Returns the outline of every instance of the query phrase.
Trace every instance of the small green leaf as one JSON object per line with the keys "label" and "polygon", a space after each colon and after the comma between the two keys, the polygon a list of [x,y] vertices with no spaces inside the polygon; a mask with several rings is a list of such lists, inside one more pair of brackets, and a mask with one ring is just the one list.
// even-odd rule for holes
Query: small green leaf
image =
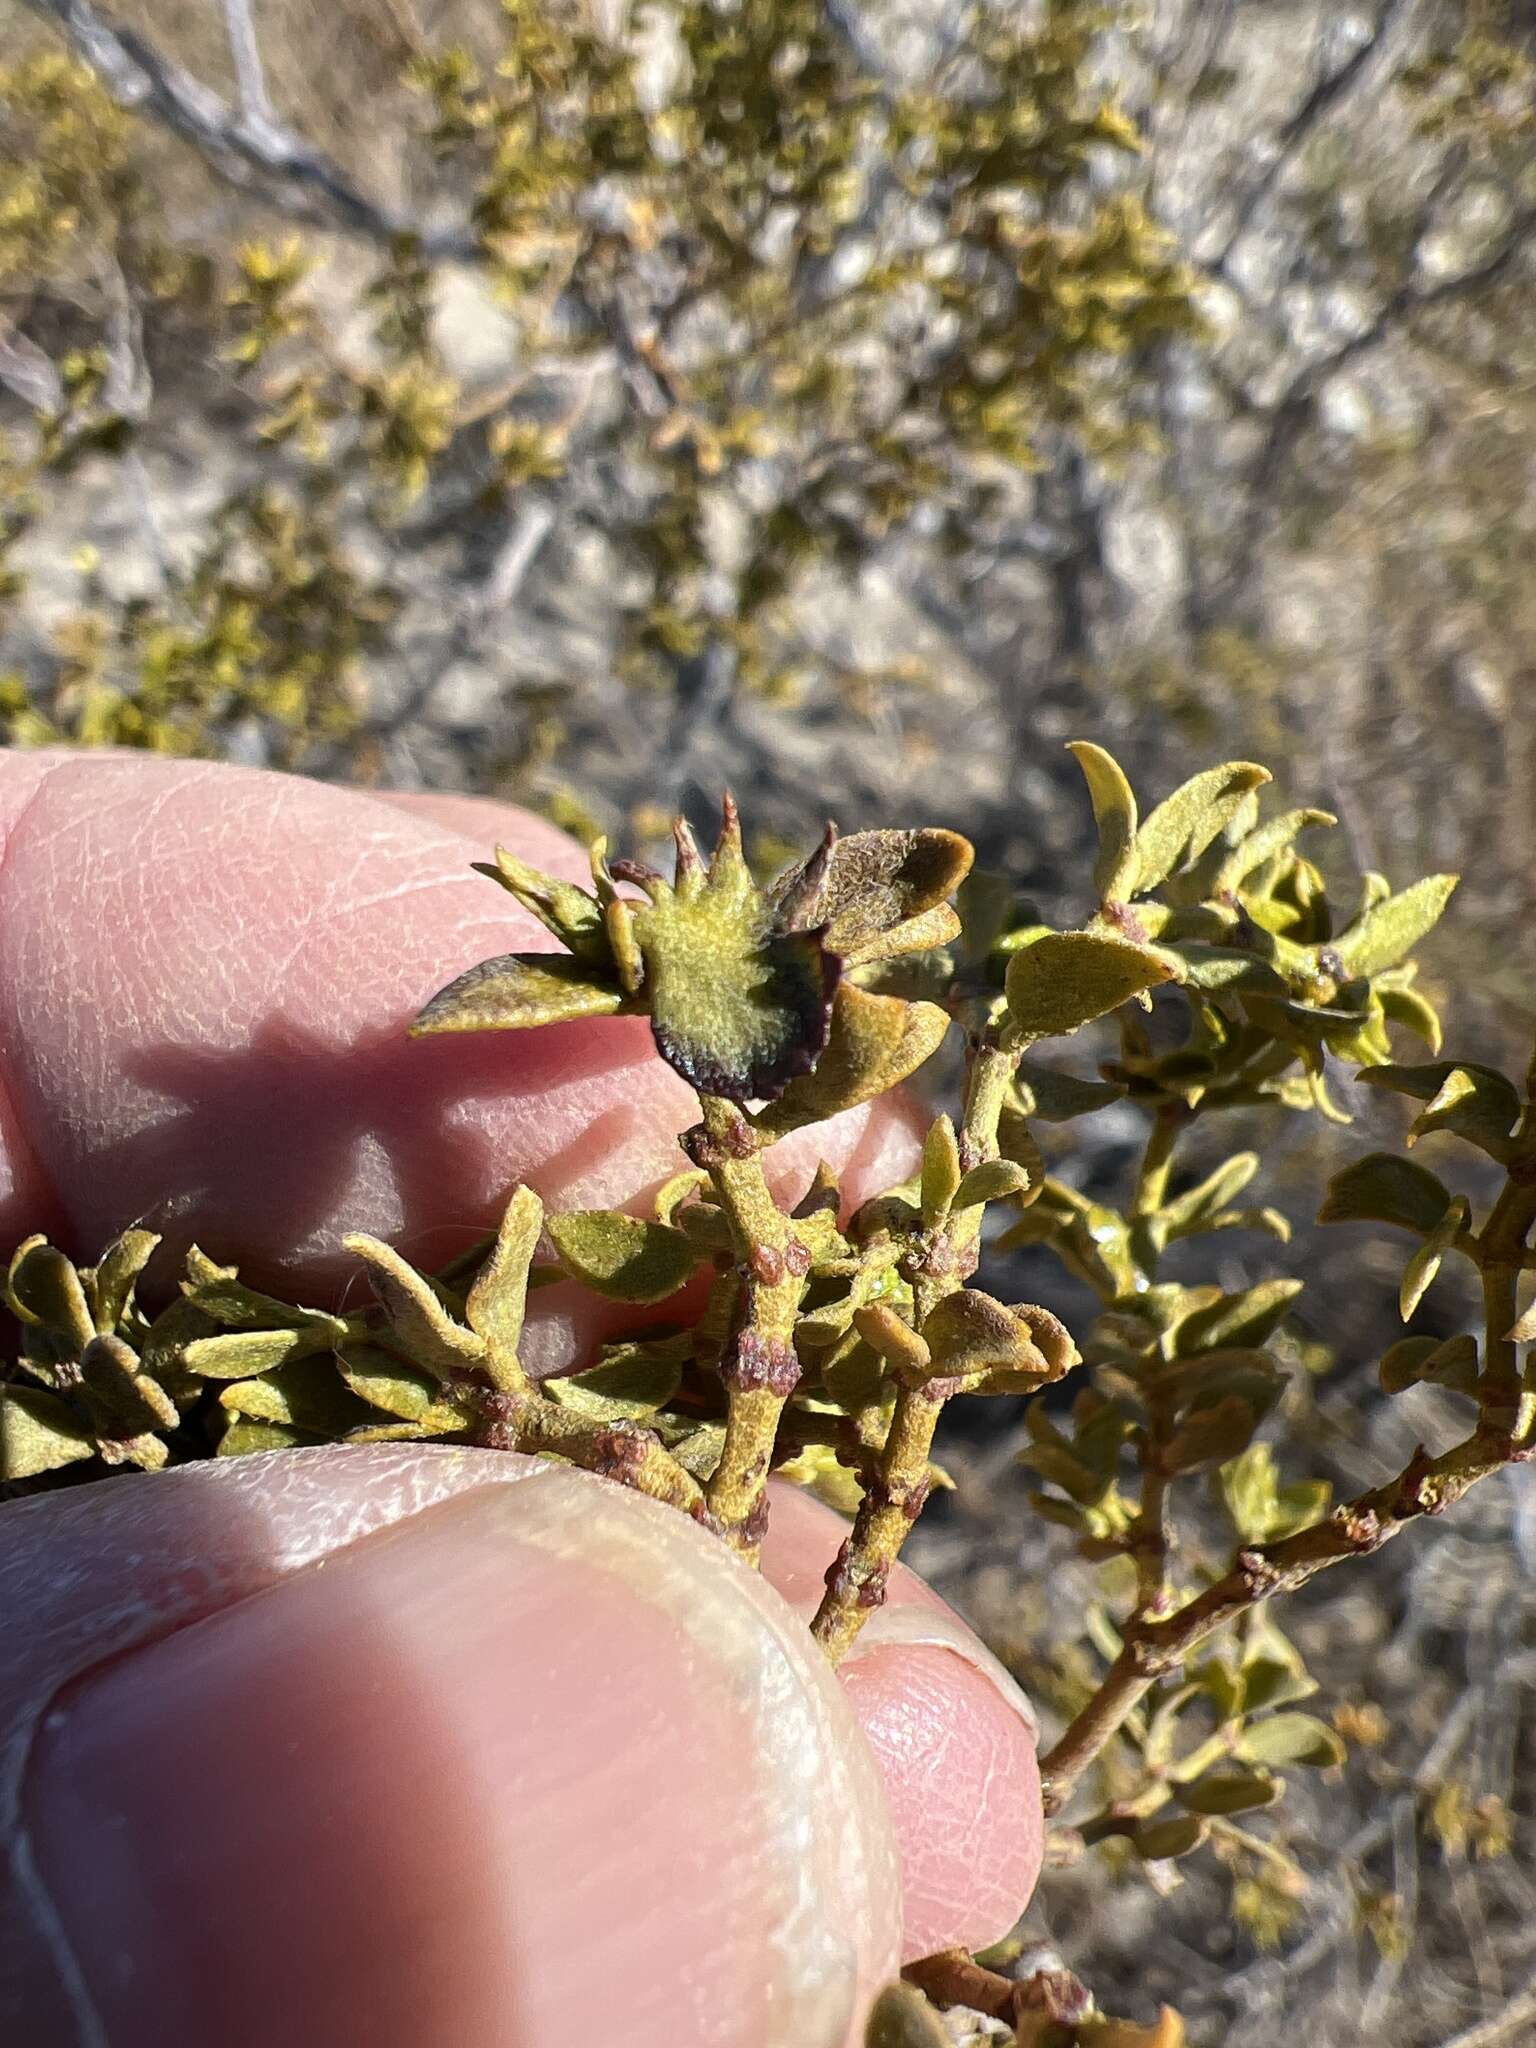
{"label": "small green leaf", "polygon": [[529,1271],[542,1233],[544,1213],[541,1201],[531,1188],[519,1185],[508,1202],[492,1254],[466,1297],[466,1320],[471,1330],[485,1342],[487,1369],[494,1383],[503,1390],[521,1385],[525,1378],[517,1356],[525,1315]]}
{"label": "small green leaf", "polygon": [[1344,1762],[1346,1747],[1335,1731],[1316,1717],[1298,1712],[1283,1712],[1249,1723],[1238,1740],[1237,1753],[1244,1761],[1263,1766],[1303,1765],[1321,1769]]}
{"label": "small green leaf", "polygon": [[1095,1112],[1122,1098],[1126,1091],[1122,1084],[1083,1078],[1060,1071],[1026,1056],[1020,1061],[1015,1086],[1016,1098],[1022,1113],[1048,1123],[1060,1123]]}
{"label": "small green leaf", "polygon": [[1435,1131],[1448,1131],[1500,1159],[1508,1151],[1506,1142],[1522,1115],[1522,1099],[1513,1084],[1499,1071],[1474,1063],[1433,1062],[1418,1066],[1383,1064],[1367,1068],[1359,1077],[1371,1085],[1422,1100],[1426,1106],[1410,1127],[1408,1142]]}
{"label": "small green leaf", "polygon": [[1208,1772],[1191,1783],[1177,1788],[1176,1797],[1189,1811],[1208,1816],[1228,1816],[1261,1809],[1276,1803],[1283,1795],[1285,1788],[1283,1781],[1266,1774],[1226,1769]]}
{"label": "small green leaf", "polygon": [[1140,866],[1137,847],[1138,811],[1135,796],[1121,767],[1106,750],[1088,741],[1075,741],[1068,745],[1086,779],[1100,842],[1092,879],[1100,902],[1125,902],[1136,888]]}
{"label": "small green leaf", "polygon": [[1044,1169],[1032,1175],[1026,1165],[1011,1156],[980,1163],[964,1175],[955,1193],[953,1207],[959,1209],[1011,1198],[1041,1184]]}
{"label": "small green leaf", "polygon": [[664,1301],[681,1290],[699,1261],[699,1251],[681,1231],[615,1211],[595,1210],[554,1213],[547,1218],[547,1230],[564,1266],[571,1275],[603,1297],[639,1305]]}
{"label": "small green leaf", "polygon": [[241,1379],[258,1375],[319,1348],[300,1332],[286,1329],[266,1331],[240,1330],[196,1339],[184,1345],[180,1357],[185,1369],[201,1379],[221,1381]]}
{"label": "small green leaf", "polygon": [[1068,1033],[1175,976],[1172,960],[1132,942],[1100,932],[1048,932],[1010,958],[1006,976],[1007,1003],[1015,1029],[1030,1040]]}
{"label": "small green leaf", "polygon": [[[1037,1442],[1027,1445],[1019,1454],[1019,1462],[1037,1472],[1041,1478],[1058,1487],[1080,1506],[1089,1506],[1103,1498],[1109,1489],[1109,1483],[1103,1474],[1096,1472],[1063,1445],[1049,1442]],[[1039,1511],[1046,1512],[1049,1497],[1042,1497],[1033,1503]]]}
{"label": "small green leaf", "polygon": [[1430,1336],[1412,1336],[1399,1340],[1383,1355],[1378,1369],[1381,1388],[1388,1394],[1400,1393],[1416,1383],[1431,1383],[1469,1394],[1475,1392],[1478,1374],[1479,1350],[1477,1339],[1468,1332],[1443,1340]]}
{"label": "small green leaf", "polygon": [[701,1485],[707,1484],[717,1467],[724,1444],[725,1430],[723,1423],[706,1423],[678,1434],[665,1432],[667,1447],[678,1464]]}
{"label": "small green leaf", "polygon": [[96,1333],[96,1327],[78,1270],[62,1252],[39,1237],[25,1241],[13,1257],[8,1278],[7,1301],[21,1321],[35,1327],[42,1327],[61,1340],[71,1354],[78,1356]]}
{"label": "small green leaf", "polygon": [[336,1375],[307,1360],[254,1377],[232,1382],[220,1392],[220,1405],[230,1412],[255,1420],[281,1424],[320,1438],[336,1440],[369,1421],[369,1408]]}
{"label": "small green leaf", "polygon": [[97,1335],[80,1356],[82,1389],[92,1410],[108,1417],[113,1435],[147,1433],[175,1427],[180,1417],[175,1403],[158,1381],[142,1370],[140,1359],[128,1343],[114,1335]]}
{"label": "small green leaf", "polygon": [[1331,947],[1343,967],[1344,979],[1369,978],[1402,962],[1438,922],[1458,882],[1456,875],[1442,874],[1429,877],[1371,907]]}
{"label": "small green leaf", "polygon": [[1165,1445],[1162,1459],[1169,1471],[1176,1473],[1189,1472],[1232,1459],[1247,1447],[1260,1418],[1250,1403],[1240,1395],[1230,1393],[1208,1406],[1194,1409]]}
{"label": "small green leaf", "polygon": [[220,1266],[194,1245],[187,1254],[187,1279],[181,1284],[184,1297],[210,1320],[231,1329],[308,1331],[327,1342],[341,1343],[351,1332],[343,1319],[319,1310],[298,1307],[250,1288],[239,1281],[235,1266]]}
{"label": "small green leaf", "polygon": [[864,2034],[864,2048],[950,2048],[952,2037],[935,2010],[917,1987],[903,1983],[892,1983],[880,1993],[870,2011]]}
{"label": "small green leaf", "polygon": [[1506,1153],[1509,1134],[1520,1118],[1520,1097],[1500,1073],[1489,1073],[1488,1067],[1454,1067],[1409,1125],[1408,1144],[1437,1130],[1454,1130],[1458,1139],[1465,1139],[1497,1158]]}
{"label": "small green leaf", "polygon": [[774,1467],[774,1477],[799,1485],[838,1513],[851,1518],[860,1507],[864,1490],[856,1473],[840,1461],[833,1447],[821,1444],[806,1445],[792,1458]]}
{"label": "small green leaf", "polygon": [[0,1388],[0,1480],[10,1482],[28,1479],[96,1455],[97,1445],[91,1433],[75,1419],[68,1407],[49,1393],[12,1384]]}
{"label": "small green leaf", "polygon": [[1271,964],[1254,952],[1211,944],[1185,942],[1165,949],[1181,963],[1183,984],[1209,994],[1266,996],[1282,1000],[1289,994],[1289,985]]}
{"label": "small green leaf", "polygon": [[1259,826],[1245,836],[1219,869],[1214,880],[1213,894],[1219,897],[1237,894],[1250,875],[1277,855],[1287,850],[1301,830],[1314,826],[1334,826],[1338,821],[1333,814],[1318,809],[1298,808],[1281,814]]}
{"label": "small green leaf", "polygon": [[1295,1279],[1276,1279],[1228,1296],[1197,1310],[1179,1324],[1175,1336],[1175,1349],[1181,1356],[1231,1346],[1261,1346],[1279,1326],[1305,1283]]}
{"label": "small green leaf", "polygon": [[540,1390],[561,1406],[604,1423],[622,1420],[647,1421],[676,1394],[691,1338],[653,1343],[636,1343],[612,1348],[598,1365],[579,1374],[542,1381]]}
{"label": "small green leaf", "polygon": [[1440,1221],[1413,1255],[1405,1269],[1400,1289],[1399,1304],[1402,1319],[1405,1323],[1412,1317],[1437,1274],[1445,1256],[1468,1225],[1471,1210],[1465,1197],[1457,1196],[1450,1203]]}
{"label": "small green leaf", "polygon": [[372,1409],[406,1422],[423,1421],[441,1398],[441,1382],[434,1376],[407,1365],[391,1353],[369,1346],[353,1346],[340,1356],[337,1363],[341,1378],[350,1390]]}
{"label": "small green leaf", "polygon": [[1255,1443],[1223,1467],[1218,1475],[1221,1492],[1230,1518],[1239,1538],[1248,1545],[1268,1541],[1277,1505],[1277,1476],[1272,1448],[1266,1443]]}
{"label": "small green leaf", "polygon": [[839,838],[832,831],[811,856],[782,875],[769,892],[781,928],[804,933],[825,927],[825,945],[850,967],[950,942],[961,931],[958,917],[944,907],[967,877],[975,854],[969,842],[956,833],[936,829],[870,831]]}
{"label": "small green leaf", "polygon": [[1190,1853],[1203,1844],[1209,1830],[1204,1816],[1188,1813],[1169,1818],[1144,1821],[1133,1830],[1130,1840],[1137,1854],[1143,1861],[1162,1861],[1181,1857]]}
{"label": "small green leaf", "polygon": [[1154,809],[1138,832],[1136,844],[1137,864],[1136,893],[1151,892],[1176,870],[1192,864],[1230,824],[1253,791],[1271,780],[1270,772],[1257,764],[1239,761],[1227,763],[1194,776]]}
{"label": "small green leaf", "polygon": [[255,1455],[304,1447],[317,1443],[319,1439],[297,1428],[269,1421],[233,1416],[219,1441],[216,1455],[220,1457]]}
{"label": "small green leaf", "polygon": [[1022,1393],[1061,1376],[1077,1359],[1069,1334],[1057,1320],[1041,1309],[1014,1310],[978,1290],[965,1288],[940,1299],[923,1324],[921,1334],[932,1355],[934,1375],[982,1381],[977,1390],[989,1393]]}
{"label": "small green leaf", "polygon": [[455,1321],[429,1282],[414,1270],[393,1248],[366,1234],[356,1233],[343,1238],[343,1247],[365,1262],[374,1291],[388,1318],[392,1336],[412,1362],[445,1382],[459,1372],[482,1366],[486,1348],[483,1339]]}
{"label": "small green leaf", "polygon": [[920,1187],[920,1205],[924,1227],[931,1230],[939,1226],[947,1219],[962,1178],[959,1149],[953,1122],[947,1115],[941,1115],[930,1128],[924,1143]]}
{"label": "small green leaf", "polygon": [[936,1005],[877,994],[844,981],[836,993],[828,1042],[812,1072],[791,1082],[778,1099],[750,1117],[754,1127],[773,1138],[882,1095],[909,1078],[937,1051],[950,1026],[949,1014]]}
{"label": "small green leaf", "polygon": [[1425,1042],[1432,1052],[1439,1052],[1442,1042],[1442,1028],[1438,1012],[1425,998],[1412,989],[1387,987],[1378,984],[1378,993],[1384,1015],[1388,1021],[1411,1031]]}
{"label": "small green leaf", "polygon": [[624,1005],[624,995],[615,982],[598,979],[588,964],[563,954],[512,954],[485,960],[461,975],[432,998],[409,1027],[413,1037],[453,1032],[531,1029],[581,1018],[615,1015]]}
{"label": "small green leaf", "polygon": [[1388,1153],[1373,1153],[1351,1163],[1332,1177],[1317,1219],[1321,1224],[1370,1220],[1385,1223],[1422,1235],[1436,1228],[1452,1199],[1449,1191],[1435,1175],[1413,1161]]}
{"label": "small green leaf", "polygon": [[132,1305],[136,1283],[149,1259],[161,1241],[155,1233],[133,1229],[124,1232],[109,1246],[88,1276],[84,1276],[98,1331],[104,1335],[113,1333]]}
{"label": "small green leaf", "polygon": [[653,1203],[655,1220],[665,1225],[673,1225],[680,1207],[698,1195],[708,1184],[708,1175],[699,1169],[689,1168],[669,1178],[656,1193]]}
{"label": "small green leaf", "polygon": [[1190,1234],[1198,1230],[1212,1217],[1227,1207],[1255,1176],[1260,1164],[1257,1153],[1246,1152],[1233,1155],[1204,1180],[1164,1205],[1159,1215],[1170,1238]]}
{"label": "small green leaf", "polygon": [[526,909],[540,920],[577,960],[596,970],[597,980],[611,977],[612,961],[601,904],[590,892],[539,871],[498,845],[493,865],[474,863],[476,870],[499,882]]}

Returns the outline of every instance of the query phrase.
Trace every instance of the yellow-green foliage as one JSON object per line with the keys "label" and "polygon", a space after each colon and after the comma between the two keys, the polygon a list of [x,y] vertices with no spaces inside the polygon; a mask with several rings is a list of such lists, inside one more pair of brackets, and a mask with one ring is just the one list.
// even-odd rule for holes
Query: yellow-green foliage
{"label": "yellow-green foliage", "polygon": [[[608,532],[639,574],[620,653],[630,672],[661,685],[713,649],[745,684],[786,693],[811,661],[793,610],[808,571],[851,571],[926,504],[956,542],[1051,428],[1103,453],[1143,433],[1120,364],[1151,341],[1195,329],[1190,277],[1140,201],[1105,171],[1134,161],[1136,130],[1093,81],[1097,38],[1114,11],[1056,0],[1039,13],[972,4],[944,52],[904,69],[879,46],[889,24],[878,8],[853,24],[811,0],[730,9],[695,0],[657,12],[649,47],[609,40],[568,0],[506,0],[500,58],[449,48],[420,53],[408,71],[427,164],[463,232],[376,234],[372,276],[342,284],[327,234],[255,232],[237,248],[176,239],[161,199],[172,161],[78,64],[51,50],[0,72],[0,290],[32,301],[18,329],[32,369],[34,425],[13,435],[0,466],[0,548],[17,598],[23,549],[59,477],[87,461],[123,460],[126,487],[150,500],[141,461],[160,450],[166,403],[154,391],[162,345],[233,387],[233,421],[213,451],[223,497],[198,539],[160,548],[154,586],[126,598],[110,573],[89,580],[78,617],[6,681],[2,729],[20,743],[57,736],[183,751],[217,749],[239,721],[259,719],[279,757],[299,764],[362,729],[368,651],[409,581],[411,549],[455,507],[460,529],[531,490],[603,491]],[[502,392],[465,394],[435,339],[439,269],[449,257],[484,271],[513,317],[526,369]],[[68,279],[67,352],[41,312],[43,288]],[[553,412],[542,394],[563,382],[575,396]]]}

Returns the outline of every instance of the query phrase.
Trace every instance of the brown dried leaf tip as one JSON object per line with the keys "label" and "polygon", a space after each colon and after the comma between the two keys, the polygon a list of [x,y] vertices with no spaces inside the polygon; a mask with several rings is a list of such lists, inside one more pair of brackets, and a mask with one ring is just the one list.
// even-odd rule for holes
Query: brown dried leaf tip
{"label": "brown dried leaf tip", "polygon": [[[944,831],[880,831],[839,838],[831,825],[817,850],[764,891],[745,861],[737,807],[727,794],[718,841],[706,865],[684,820],[675,822],[676,864],[672,882],[639,862],[607,863],[601,842],[593,851],[593,893],[542,874],[501,848],[486,872],[508,889],[567,948],[567,955],[511,954],[475,966],[434,997],[412,1027],[415,1035],[486,1029],[517,1029],[619,1012],[648,1014],[660,1056],[700,1093],[738,1101],[774,1101],[798,1077],[811,1073],[829,1040],[834,1001],[844,970],[945,943],[958,933],[958,919],[945,900],[966,876],[973,854],[967,841]],[[619,896],[620,881],[639,888],[645,900]]]}

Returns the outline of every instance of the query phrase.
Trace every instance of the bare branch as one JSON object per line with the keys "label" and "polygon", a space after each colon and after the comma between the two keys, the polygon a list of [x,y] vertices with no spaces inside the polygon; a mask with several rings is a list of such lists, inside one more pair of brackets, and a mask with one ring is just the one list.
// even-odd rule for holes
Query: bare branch
{"label": "bare branch", "polygon": [[158,122],[190,144],[220,178],[292,217],[388,246],[403,236],[415,237],[430,260],[478,263],[485,259],[477,239],[464,229],[432,230],[391,211],[362,192],[335,161],[297,135],[252,110],[237,114],[217,93],[161,53],[139,33],[82,0],[25,0],[26,6],[62,30],[79,60],[89,67],[120,106]]}
{"label": "bare branch", "polygon": [[62,379],[50,358],[16,328],[8,327],[0,331],[0,386],[9,390],[24,403],[40,414],[56,414],[62,409],[64,398]]}
{"label": "bare branch", "polygon": [[1270,507],[1275,503],[1277,478],[1313,419],[1329,384],[1341,371],[1409,327],[1422,314],[1496,284],[1514,265],[1536,233],[1536,208],[1527,208],[1513,219],[1496,246],[1478,265],[1426,287],[1415,284],[1412,271],[1424,230],[1416,238],[1407,273],[1364,328],[1297,372],[1271,411],[1270,424],[1248,470],[1242,527],[1229,582],[1234,589],[1241,589],[1253,561]]}
{"label": "bare branch", "polygon": [[1211,260],[1213,270],[1223,271],[1247,229],[1312,132],[1360,83],[1384,48],[1395,18],[1402,10],[1402,0],[1385,0],[1370,30],[1345,61],[1319,79],[1277,133],[1274,155],[1241,200],[1221,247]]}
{"label": "bare branch", "polygon": [[267,90],[264,70],[249,0],[222,0],[226,34],[239,88],[242,113],[248,123],[258,123],[269,128],[276,126],[276,115]]}

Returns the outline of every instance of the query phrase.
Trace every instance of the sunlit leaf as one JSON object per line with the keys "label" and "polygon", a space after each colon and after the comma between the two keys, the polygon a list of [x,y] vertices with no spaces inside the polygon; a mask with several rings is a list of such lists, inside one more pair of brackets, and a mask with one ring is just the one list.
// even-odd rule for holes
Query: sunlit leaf
{"label": "sunlit leaf", "polygon": [[949,1028],[949,1014],[936,1005],[876,994],[844,981],[833,1003],[830,1037],[813,1071],[790,1083],[779,1098],[751,1118],[757,1129],[775,1137],[879,1096],[912,1076],[937,1050]]}
{"label": "sunlit leaf", "polygon": [[494,1383],[503,1387],[517,1384],[523,1377],[517,1356],[525,1314],[529,1272],[543,1228],[544,1212],[540,1199],[530,1187],[517,1187],[506,1206],[493,1252],[471,1288],[466,1301],[466,1322],[486,1346],[486,1367]]}
{"label": "sunlit leaf", "polygon": [[157,1234],[132,1228],[123,1232],[108,1248],[86,1278],[97,1329],[104,1335],[114,1331],[132,1305],[136,1283],[161,1240]]}
{"label": "sunlit leaf", "polygon": [[496,880],[557,937],[575,959],[598,971],[595,979],[608,979],[611,968],[611,957],[602,909],[596,897],[583,889],[537,870],[498,844],[493,864],[474,863],[476,870]]}
{"label": "sunlit leaf", "polygon": [[945,1115],[938,1118],[930,1128],[924,1144],[920,1186],[920,1206],[925,1228],[933,1229],[946,1220],[963,1176],[957,1138],[952,1120]]}
{"label": "sunlit leaf", "polygon": [[375,1292],[388,1318],[391,1334],[411,1361],[446,1382],[457,1373],[479,1367],[485,1356],[484,1340],[455,1321],[431,1285],[389,1246],[366,1234],[358,1233],[343,1238],[344,1247],[365,1262]]}
{"label": "sunlit leaf", "polygon": [[1343,969],[1343,978],[1371,977],[1402,962],[1438,922],[1458,882],[1458,876],[1443,874],[1429,877],[1373,906],[1331,945]]}
{"label": "sunlit leaf", "polygon": [[808,859],[781,876],[770,891],[780,925],[789,930],[808,931],[825,926],[825,944],[851,966],[906,951],[947,943],[960,932],[958,916],[934,916],[965,880],[975,855],[969,842],[954,832],[930,829],[870,831],[839,838],[830,835]]}
{"label": "sunlit leaf", "polygon": [[1123,902],[1131,895],[1139,880],[1139,856],[1136,843],[1138,812],[1135,796],[1121,767],[1106,750],[1086,740],[1068,743],[1087,783],[1098,834],[1098,850],[1093,873],[1094,886],[1101,902]]}
{"label": "sunlit leaf", "polygon": [[1194,862],[1230,823],[1251,793],[1271,779],[1270,772],[1257,764],[1238,761],[1222,765],[1192,777],[1152,811],[1139,830],[1136,843],[1137,867],[1135,888],[1139,893],[1154,890],[1174,871]]}
{"label": "sunlit leaf", "polygon": [[615,1211],[596,1210],[551,1213],[545,1226],[567,1272],[603,1297],[642,1305],[660,1302],[679,1292],[699,1262],[699,1252],[682,1231]]}
{"label": "sunlit leaf", "polygon": [[452,1032],[529,1029],[583,1018],[613,1015],[623,1007],[624,995],[615,982],[598,979],[587,964],[563,954],[511,955],[489,959],[468,970],[433,997],[410,1026],[413,1037]]}
{"label": "sunlit leaf", "polygon": [[1170,959],[1128,940],[1096,932],[1048,932],[1010,958],[1006,978],[1007,1001],[1014,1027],[1030,1040],[1071,1032],[1140,994],[1173,978],[1177,969]]}
{"label": "sunlit leaf", "polygon": [[1286,1711],[1248,1723],[1239,1738],[1236,1753],[1246,1761],[1265,1766],[1296,1764],[1324,1768],[1343,1762],[1346,1754],[1344,1742],[1332,1728],[1312,1715]]}
{"label": "sunlit leaf", "polygon": [[540,1390],[559,1405],[603,1422],[623,1420],[647,1421],[673,1397],[679,1386],[688,1339],[680,1343],[637,1343],[615,1348],[596,1366],[578,1374],[542,1381]]}
{"label": "sunlit leaf", "polygon": [[12,1258],[7,1285],[7,1302],[23,1322],[49,1330],[63,1340],[69,1350],[78,1355],[96,1334],[96,1327],[78,1270],[62,1252],[39,1237],[25,1241]]}
{"label": "sunlit leaf", "polygon": [[317,1348],[302,1332],[282,1329],[269,1331],[239,1330],[195,1339],[184,1346],[181,1356],[185,1369],[201,1379],[221,1381],[234,1380],[261,1374]]}
{"label": "sunlit leaf", "polygon": [[1023,1162],[1010,1156],[980,1163],[963,1176],[954,1196],[953,1207],[960,1210],[980,1204],[1009,1199],[1039,1185],[1044,1174],[1031,1172]]}
{"label": "sunlit leaf", "polygon": [[1384,1064],[1369,1067],[1359,1077],[1369,1085],[1420,1100],[1426,1105],[1410,1128],[1409,1142],[1435,1131],[1447,1131],[1499,1157],[1523,1110],[1520,1095],[1512,1082],[1496,1069],[1470,1062],[1437,1061],[1418,1065]]}
{"label": "sunlit leaf", "polygon": [[45,1392],[13,1384],[0,1387],[0,1480],[13,1481],[28,1479],[96,1455],[96,1443],[90,1431],[75,1418],[66,1404]]}
{"label": "sunlit leaf", "polygon": [[1318,809],[1297,808],[1278,815],[1262,824],[1246,835],[1220,867],[1215,878],[1214,893],[1220,896],[1237,893],[1252,874],[1270,860],[1288,849],[1301,830],[1314,826],[1334,826],[1338,819],[1332,814]]}
{"label": "sunlit leaf", "polygon": [[369,1420],[369,1407],[334,1374],[304,1360],[252,1378],[242,1379],[225,1386],[218,1399],[225,1410],[254,1420],[279,1423],[327,1439],[337,1439]]}
{"label": "sunlit leaf", "polygon": [[1465,1197],[1457,1196],[1450,1203],[1439,1222],[1412,1256],[1404,1272],[1399,1295],[1400,1314],[1404,1323],[1413,1316],[1445,1258],[1469,1223],[1469,1205]]}
{"label": "sunlit leaf", "polygon": [[1182,1355],[1229,1346],[1261,1346],[1283,1321],[1297,1295],[1302,1291],[1303,1282],[1296,1279],[1275,1279],[1223,1298],[1194,1312],[1180,1323],[1175,1334],[1175,1348]]}

